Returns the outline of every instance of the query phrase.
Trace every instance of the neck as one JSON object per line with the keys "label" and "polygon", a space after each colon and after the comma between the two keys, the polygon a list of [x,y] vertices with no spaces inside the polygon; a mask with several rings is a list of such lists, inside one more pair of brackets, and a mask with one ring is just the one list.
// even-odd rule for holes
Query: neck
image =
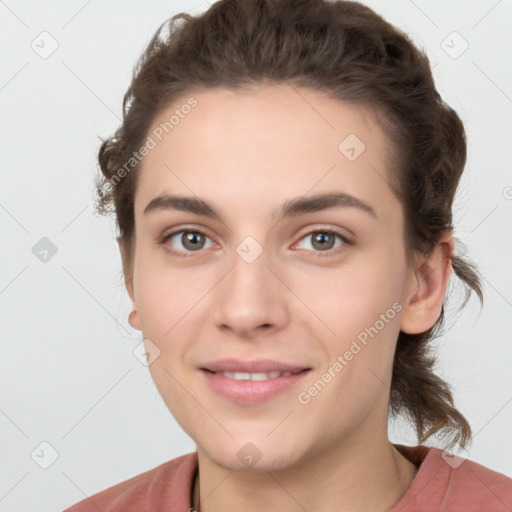
{"label": "neck", "polygon": [[194,491],[194,509],[198,512],[212,512],[221,510],[227,512],[242,510],[248,512],[265,510],[295,511],[299,508],[311,512],[330,510],[344,511],[367,510],[387,512],[401,499],[413,481],[417,468],[397,451],[389,441],[386,434],[385,439],[378,441],[374,438],[363,444],[354,439],[346,439],[334,449],[331,445],[322,453],[317,453],[300,464],[281,471],[249,472],[232,471],[218,465],[198,447],[199,472]]}

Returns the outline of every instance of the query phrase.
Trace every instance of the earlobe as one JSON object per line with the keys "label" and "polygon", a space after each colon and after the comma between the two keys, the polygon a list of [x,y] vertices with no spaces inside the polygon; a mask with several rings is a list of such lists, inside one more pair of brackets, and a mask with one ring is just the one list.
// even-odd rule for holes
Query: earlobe
{"label": "earlobe", "polygon": [[[133,280],[133,274],[131,260],[132,257],[128,248],[122,238],[118,236],[117,240],[121,255],[125,286],[132,302],[135,303]],[[133,308],[128,317],[129,324],[136,330],[141,330],[141,325],[138,312],[134,303]]]}
{"label": "earlobe", "polygon": [[454,246],[452,235],[449,233],[442,237],[428,258],[423,260],[415,271],[410,282],[414,285],[406,291],[405,301],[400,330],[409,334],[417,334],[426,331],[432,327],[439,317],[452,269],[451,262]]}
{"label": "earlobe", "polygon": [[130,325],[135,329],[140,331],[141,329],[140,319],[138,313],[134,305],[133,309],[130,313],[128,319]]}

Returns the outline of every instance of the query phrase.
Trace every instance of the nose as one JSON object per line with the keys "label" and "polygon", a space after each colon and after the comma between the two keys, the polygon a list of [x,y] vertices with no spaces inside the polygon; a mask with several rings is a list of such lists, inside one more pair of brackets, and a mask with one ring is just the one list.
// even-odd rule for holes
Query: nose
{"label": "nose", "polygon": [[276,271],[272,268],[268,268],[269,262],[264,251],[255,261],[249,262],[235,252],[232,259],[232,268],[215,289],[215,293],[213,297],[213,320],[218,329],[234,333],[239,337],[249,338],[283,329],[289,322],[289,314],[288,303],[291,294],[284,284],[276,275]]}

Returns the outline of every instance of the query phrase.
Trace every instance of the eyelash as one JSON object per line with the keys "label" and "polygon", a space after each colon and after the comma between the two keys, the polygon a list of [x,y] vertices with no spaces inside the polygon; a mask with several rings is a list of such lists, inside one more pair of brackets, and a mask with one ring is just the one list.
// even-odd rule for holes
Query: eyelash
{"label": "eyelash", "polygon": [[[346,245],[352,245],[352,242],[339,232],[335,230],[319,228],[304,234],[297,243],[307,237],[317,233],[328,234],[336,236],[343,242],[342,246],[322,251],[311,251],[315,253],[315,257],[328,257],[338,253],[341,248]],[[159,242],[160,244],[165,245],[166,250],[176,256],[181,257],[190,257],[194,256],[194,253],[198,253],[202,250],[194,251],[177,251],[166,243],[174,236],[181,233],[198,233],[210,238],[208,235],[199,229],[187,229],[185,228],[168,233],[163,235]]]}

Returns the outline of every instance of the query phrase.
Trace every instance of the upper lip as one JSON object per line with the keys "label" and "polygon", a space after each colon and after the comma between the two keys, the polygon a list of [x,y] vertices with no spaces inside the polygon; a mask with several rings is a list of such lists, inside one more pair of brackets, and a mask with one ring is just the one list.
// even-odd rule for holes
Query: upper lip
{"label": "upper lip", "polygon": [[221,359],[204,364],[199,368],[217,372],[245,372],[249,373],[266,372],[279,371],[297,372],[311,368],[298,365],[293,365],[279,361],[266,359],[245,361],[233,359]]}

